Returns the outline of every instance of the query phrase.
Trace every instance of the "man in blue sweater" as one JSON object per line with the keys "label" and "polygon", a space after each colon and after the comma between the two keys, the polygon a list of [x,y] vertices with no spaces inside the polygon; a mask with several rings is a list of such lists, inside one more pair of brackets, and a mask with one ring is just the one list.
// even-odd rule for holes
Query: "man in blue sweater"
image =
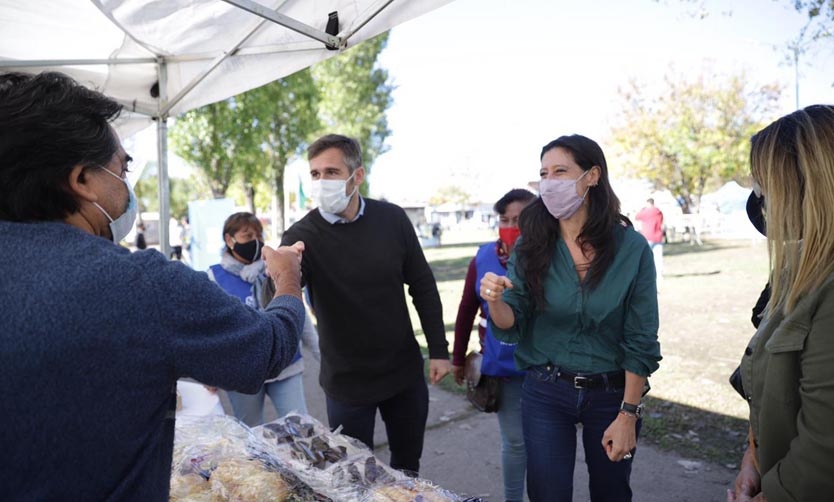
{"label": "man in blue sweater", "polygon": [[2,408],[0,442],[0,500],[105,500],[168,501],[174,430],[175,386],[178,377],[190,377],[209,385],[252,393],[287,366],[295,353],[304,318],[300,287],[301,246],[264,250],[263,255],[278,292],[263,314],[247,307],[198,273],[151,250],[133,253],[118,245],[134,222],[136,199],[125,178],[129,160],[109,122],[120,112],[119,104],[57,72],[37,75],[0,74],[0,284],[0,401]]}
{"label": "man in blue sweater", "polygon": [[329,425],[373,447],[374,424],[377,408],[385,424],[391,453],[390,465],[411,474],[418,473],[428,409],[428,392],[423,371],[423,360],[410,319],[404,291],[407,284],[428,343],[430,382],[435,384],[449,372],[450,364],[440,299],[433,274],[426,261],[412,224],[403,210],[395,205],[361,197],[357,191],[365,176],[358,142],[345,136],[327,135],[317,140],[308,149],[314,197],[318,206],[284,233],[282,243],[305,242],[302,271],[318,321],[321,355],[320,382],[325,392]]}

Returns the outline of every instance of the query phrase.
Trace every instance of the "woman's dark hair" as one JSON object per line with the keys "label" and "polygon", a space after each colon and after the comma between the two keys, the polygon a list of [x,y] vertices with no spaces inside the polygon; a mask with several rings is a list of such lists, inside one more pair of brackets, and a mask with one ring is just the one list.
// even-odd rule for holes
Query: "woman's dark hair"
{"label": "woman's dark hair", "polygon": [[[615,240],[614,230],[617,225],[630,223],[620,212],[620,202],[610,185],[605,157],[599,145],[589,138],[579,135],[561,136],[544,146],[540,158],[553,148],[561,148],[570,153],[576,163],[585,171],[597,166],[601,174],[597,186],[590,188],[587,195],[588,207],[587,220],[578,237],[578,241],[585,252],[593,251],[594,255],[582,286],[593,290],[601,281],[616,252],[618,244]],[[522,238],[516,247],[516,251],[526,285],[539,309],[545,308],[544,280],[551,265],[560,231],[559,221],[550,214],[539,196],[521,212],[519,222]]]}
{"label": "woman's dark hair", "polygon": [[0,219],[14,221],[40,221],[61,220],[79,210],[79,203],[69,188],[68,175],[77,164],[92,167],[108,165],[118,148],[118,140],[108,123],[120,113],[121,105],[99,93],[86,88],[64,74],[51,72],[35,75],[12,73],[0,75]]}
{"label": "woman's dark hair", "polygon": [[[253,214],[249,212],[239,212],[231,215],[226,219],[223,228],[224,243],[225,241],[225,235],[233,236],[242,229],[249,227],[253,228],[261,237],[263,233],[263,226],[260,220]],[[232,249],[226,246],[226,250],[231,253]]]}
{"label": "woman's dark hair", "polygon": [[534,194],[528,190],[524,189],[512,189],[503,196],[493,205],[494,212],[503,216],[507,208],[512,203],[517,202],[521,202],[525,205],[537,197]]}

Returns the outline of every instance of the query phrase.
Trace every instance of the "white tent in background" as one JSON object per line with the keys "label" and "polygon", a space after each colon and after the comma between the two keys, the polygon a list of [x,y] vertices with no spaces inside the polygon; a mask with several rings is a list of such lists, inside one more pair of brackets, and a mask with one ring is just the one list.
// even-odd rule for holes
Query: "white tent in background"
{"label": "white tent in background", "polygon": [[708,194],[704,194],[701,199],[701,213],[705,220],[711,223],[715,237],[734,239],[761,239],[762,237],[755,229],[749,220],[746,210],[746,203],[752,189],[742,187],[734,181],[729,181],[717,190]]}
{"label": "white tent in background", "polygon": [[[63,72],[117,100],[130,112],[117,126],[123,138],[143,129],[156,120],[158,136],[160,221],[168,221],[167,118],[235,95],[293,73],[451,1],[447,0],[290,0],[234,0],[38,0],[34,1],[0,0],[0,72],[19,71],[34,73],[51,70]],[[164,224],[159,235],[167,254],[168,229]]]}
{"label": "white tent in background", "polygon": [[716,208],[721,214],[728,214],[736,212],[746,212],[746,203],[751,191],[751,188],[744,188],[734,181],[729,181],[714,192],[704,194],[701,198],[701,206],[702,210],[711,208]]}

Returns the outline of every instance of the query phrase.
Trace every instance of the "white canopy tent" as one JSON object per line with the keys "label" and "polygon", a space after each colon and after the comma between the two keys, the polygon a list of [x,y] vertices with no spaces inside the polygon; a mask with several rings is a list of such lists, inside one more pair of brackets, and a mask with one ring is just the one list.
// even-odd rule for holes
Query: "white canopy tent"
{"label": "white canopy tent", "polygon": [[[124,138],[157,121],[160,221],[168,222],[169,206],[167,162],[167,118],[224,99],[291,74],[452,0],[258,0],[100,0],[40,0],[34,1],[0,0],[0,72],[19,71],[28,72],[61,71],[121,102],[129,112],[115,125]],[[168,225],[160,225],[160,242],[167,255]]]}

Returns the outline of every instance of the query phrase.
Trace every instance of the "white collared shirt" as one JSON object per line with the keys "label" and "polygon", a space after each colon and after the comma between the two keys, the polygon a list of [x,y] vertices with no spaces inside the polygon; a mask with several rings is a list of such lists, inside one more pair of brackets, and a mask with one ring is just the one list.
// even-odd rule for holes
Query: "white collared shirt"
{"label": "white collared shirt", "polygon": [[354,222],[360,218],[364,214],[365,204],[364,198],[359,194],[360,205],[356,216],[351,220],[347,220],[341,216],[337,214],[331,213],[326,212],[318,208],[320,214],[328,223],[333,224],[345,224]]}

